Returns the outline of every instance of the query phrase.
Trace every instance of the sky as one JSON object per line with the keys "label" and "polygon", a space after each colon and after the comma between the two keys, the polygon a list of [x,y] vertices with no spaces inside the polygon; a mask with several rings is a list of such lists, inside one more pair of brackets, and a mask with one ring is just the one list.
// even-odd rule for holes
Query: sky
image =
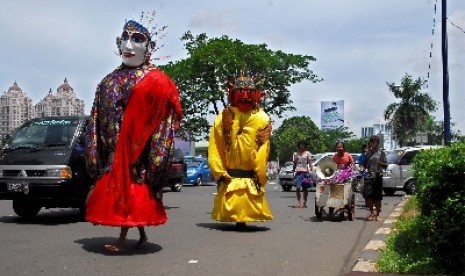
{"label": "sky", "polygon": [[[384,122],[382,113],[390,103],[399,102],[389,91],[387,83],[399,84],[405,75],[428,80],[428,87],[423,90],[439,103],[437,112],[431,114],[438,120],[444,119],[443,89],[443,64],[441,50],[441,1],[423,0],[245,0],[216,1],[212,0],[145,0],[114,0],[110,1],[80,0],[18,0],[2,2],[0,12],[0,28],[3,39],[0,45],[0,93],[4,93],[16,82],[27,96],[36,104],[45,97],[51,88],[55,93],[66,77],[77,97],[85,101],[85,110],[89,115],[96,87],[102,78],[121,63],[115,42],[122,30],[125,20],[138,19],[142,11],[156,11],[156,25],[167,26],[166,35],[160,42],[165,46],[154,54],[164,58],[156,62],[160,65],[188,58],[180,38],[187,30],[196,35],[204,33],[211,38],[225,35],[248,44],[266,44],[272,50],[315,57],[317,61],[310,63],[310,69],[324,80],[318,83],[306,81],[290,87],[292,101],[297,110],[286,114],[285,118],[272,118],[277,129],[284,119],[295,116],[309,116],[317,126],[321,125],[321,101],[344,101],[345,126],[357,136],[361,136],[361,128]],[[447,28],[450,114],[452,122],[457,125],[451,128],[465,133],[465,6],[464,0],[449,0],[447,4]]]}

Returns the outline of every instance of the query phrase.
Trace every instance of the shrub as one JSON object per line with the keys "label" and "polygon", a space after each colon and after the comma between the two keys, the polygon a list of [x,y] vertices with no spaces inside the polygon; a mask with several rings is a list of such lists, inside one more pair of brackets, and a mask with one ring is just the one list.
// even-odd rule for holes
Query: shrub
{"label": "shrub", "polygon": [[413,164],[413,168],[416,186],[418,204],[422,218],[426,224],[429,224],[434,228],[427,240],[431,243],[431,253],[445,272],[452,275],[462,275],[465,270],[465,143],[458,143],[451,146],[432,150],[426,150],[419,153],[416,157]]}

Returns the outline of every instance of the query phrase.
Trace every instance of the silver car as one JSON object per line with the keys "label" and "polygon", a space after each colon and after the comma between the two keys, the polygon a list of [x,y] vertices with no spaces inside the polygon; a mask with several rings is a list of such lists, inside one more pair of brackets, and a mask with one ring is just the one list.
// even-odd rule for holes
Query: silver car
{"label": "silver car", "polygon": [[414,158],[421,150],[437,148],[441,146],[417,146],[413,147],[404,147],[390,151],[386,155],[388,166],[384,173],[383,178],[383,190],[386,195],[390,196],[394,195],[397,190],[404,191],[406,194],[410,194],[414,193],[415,189],[415,185],[412,170],[412,163]]}
{"label": "silver car", "polygon": [[278,177],[278,181],[279,183],[282,187],[283,191],[290,191],[294,185],[293,180],[293,162],[289,161],[288,160],[281,168]]}

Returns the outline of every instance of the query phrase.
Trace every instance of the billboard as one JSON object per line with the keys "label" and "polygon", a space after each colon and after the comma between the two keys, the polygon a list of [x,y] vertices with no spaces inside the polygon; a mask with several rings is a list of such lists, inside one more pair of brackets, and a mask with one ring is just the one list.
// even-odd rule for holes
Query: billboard
{"label": "billboard", "polygon": [[321,101],[321,130],[329,130],[336,129],[340,128],[344,126],[344,100],[339,100],[337,101]]}

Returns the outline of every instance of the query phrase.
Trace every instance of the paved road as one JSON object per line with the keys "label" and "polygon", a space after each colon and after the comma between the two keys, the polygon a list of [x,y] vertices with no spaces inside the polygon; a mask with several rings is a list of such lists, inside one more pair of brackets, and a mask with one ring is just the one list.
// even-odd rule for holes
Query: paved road
{"label": "paved road", "polygon": [[[137,240],[137,230],[131,229],[128,236],[128,251],[115,255],[104,250],[102,245],[112,242],[118,234],[118,228],[95,226],[81,221],[76,210],[68,209],[57,209],[43,210],[33,221],[24,221],[14,215],[10,201],[0,201],[0,220],[1,238],[0,265],[3,275],[187,275],[301,275],[340,276],[350,271],[365,246],[382,222],[365,221],[367,210],[362,207],[362,201],[358,198],[354,221],[331,219],[317,220],[314,216],[314,192],[310,193],[310,203],[308,209],[295,209],[295,192],[282,192],[280,186],[271,181],[267,187],[267,196],[275,218],[271,222],[250,224],[248,232],[237,232],[233,224],[213,222],[210,218],[210,210],[216,187],[212,184],[198,187],[184,186],[182,191],[177,193],[167,190],[164,194],[164,201],[169,218],[168,223],[160,227],[148,228],[149,244],[143,249],[137,250],[130,248]],[[382,217],[387,216],[401,198],[401,194],[391,197],[385,197],[383,202]]]}

